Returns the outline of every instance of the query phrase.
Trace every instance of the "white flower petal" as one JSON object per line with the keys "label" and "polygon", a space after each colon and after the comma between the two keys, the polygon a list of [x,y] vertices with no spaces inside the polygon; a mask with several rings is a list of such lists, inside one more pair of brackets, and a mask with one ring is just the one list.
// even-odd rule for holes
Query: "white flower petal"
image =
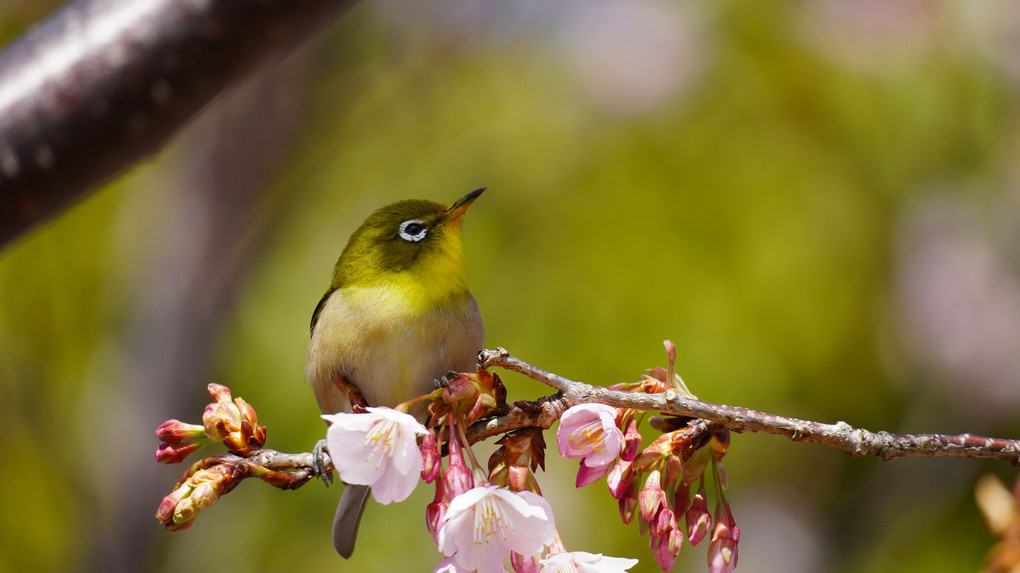
{"label": "white flower petal", "polygon": [[350,431],[335,424],[327,432],[327,443],[331,458],[342,480],[348,483],[370,485],[379,479],[383,472],[383,468],[372,461],[371,450],[366,451],[366,433]]}
{"label": "white flower petal", "polygon": [[361,431],[370,427],[374,422],[372,417],[346,412],[329,415],[321,415],[322,418],[330,422],[331,427],[337,425],[351,431]]}
{"label": "white flower petal", "polygon": [[419,474],[406,474],[404,475],[393,472],[392,467],[390,472],[372,485],[372,494],[376,501],[384,505],[394,502],[399,502],[407,499],[415,489],[419,480]]}
{"label": "white flower petal", "polygon": [[475,487],[452,500],[448,509],[446,519],[439,531],[439,548],[445,554],[454,556],[457,565],[465,569],[486,572],[503,570],[503,561],[510,550],[525,555],[538,555],[555,536],[555,528],[550,507],[542,497],[530,492],[514,492],[495,486]]}
{"label": "white flower petal", "polygon": [[540,573],[564,573],[568,572],[587,573],[622,573],[637,564],[639,560],[604,556],[600,554],[593,554],[580,551],[552,555],[542,560]]}
{"label": "white flower petal", "polygon": [[417,446],[416,435],[425,433],[425,428],[412,416],[386,408],[367,408],[367,412],[360,414],[346,413],[324,416],[331,424],[327,432],[327,442],[331,458],[342,480],[351,484],[370,485],[378,502],[386,504],[395,501],[401,501],[410,495],[418,481],[421,467],[421,455]]}

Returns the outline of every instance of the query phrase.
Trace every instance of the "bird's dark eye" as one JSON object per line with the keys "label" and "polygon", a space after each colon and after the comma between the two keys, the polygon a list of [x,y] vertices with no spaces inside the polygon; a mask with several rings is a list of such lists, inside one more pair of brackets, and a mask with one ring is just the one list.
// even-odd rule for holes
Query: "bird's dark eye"
{"label": "bird's dark eye", "polygon": [[423,221],[416,219],[410,219],[401,223],[399,229],[399,236],[406,241],[415,242],[421,241],[426,236],[427,228]]}

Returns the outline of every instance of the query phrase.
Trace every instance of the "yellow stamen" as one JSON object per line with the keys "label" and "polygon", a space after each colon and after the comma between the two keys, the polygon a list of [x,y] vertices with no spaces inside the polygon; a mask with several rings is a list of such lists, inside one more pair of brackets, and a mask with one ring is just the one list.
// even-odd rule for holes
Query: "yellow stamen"
{"label": "yellow stamen", "polygon": [[487,496],[477,503],[475,511],[475,524],[474,541],[475,545],[489,544],[493,535],[500,535],[504,542],[508,541],[507,529],[511,532],[515,529],[510,516],[503,512],[503,508],[498,499],[493,496]]}
{"label": "yellow stamen", "polygon": [[568,439],[570,444],[579,449],[591,448],[595,452],[604,451],[604,431],[600,420],[595,420],[579,427],[571,433]]}
{"label": "yellow stamen", "polygon": [[362,448],[370,448],[366,456],[365,463],[375,459],[375,468],[378,469],[381,458],[392,458],[393,444],[392,433],[397,426],[394,422],[387,420],[375,424],[367,434]]}

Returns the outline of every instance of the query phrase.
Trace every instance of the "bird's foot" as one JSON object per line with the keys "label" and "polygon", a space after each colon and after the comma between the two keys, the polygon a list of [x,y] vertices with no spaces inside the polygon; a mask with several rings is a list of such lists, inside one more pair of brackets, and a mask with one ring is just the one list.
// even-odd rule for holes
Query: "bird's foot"
{"label": "bird's foot", "polygon": [[448,388],[452,380],[460,377],[460,373],[454,370],[448,370],[441,378],[434,379],[433,383],[437,389],[442,388]]}
{"label": "bird's foot", "polygon": [[326,439],[320,439],[313,448],[313,467],[314,475],[322,480],[327,488],[333,482],[333,474],[332,469],[326,471],[325,458],[325,452],[327,444]]}

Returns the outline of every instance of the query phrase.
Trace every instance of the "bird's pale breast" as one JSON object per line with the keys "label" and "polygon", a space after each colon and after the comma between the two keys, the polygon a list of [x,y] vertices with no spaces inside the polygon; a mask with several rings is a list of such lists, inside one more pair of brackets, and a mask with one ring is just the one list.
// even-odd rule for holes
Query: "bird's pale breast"
{"label": "bird's pale breast", "polygon": [[[311,383],[322,412],[331,413],[350,410],[350,404],[331,381],[331,373],[340,374],[357,386],[370,406],[392,406],[432,390],[434,380],[450,370],[472,371],[484,341],[484,328],[475,299],[467,292],[445,304],[433,306],[423,313],[403,299],[399,290],[385,287],[354,287],[334,291],[323,307],[311,336],[305,375]],[[423,407],[414,413],[424,414]]]}

